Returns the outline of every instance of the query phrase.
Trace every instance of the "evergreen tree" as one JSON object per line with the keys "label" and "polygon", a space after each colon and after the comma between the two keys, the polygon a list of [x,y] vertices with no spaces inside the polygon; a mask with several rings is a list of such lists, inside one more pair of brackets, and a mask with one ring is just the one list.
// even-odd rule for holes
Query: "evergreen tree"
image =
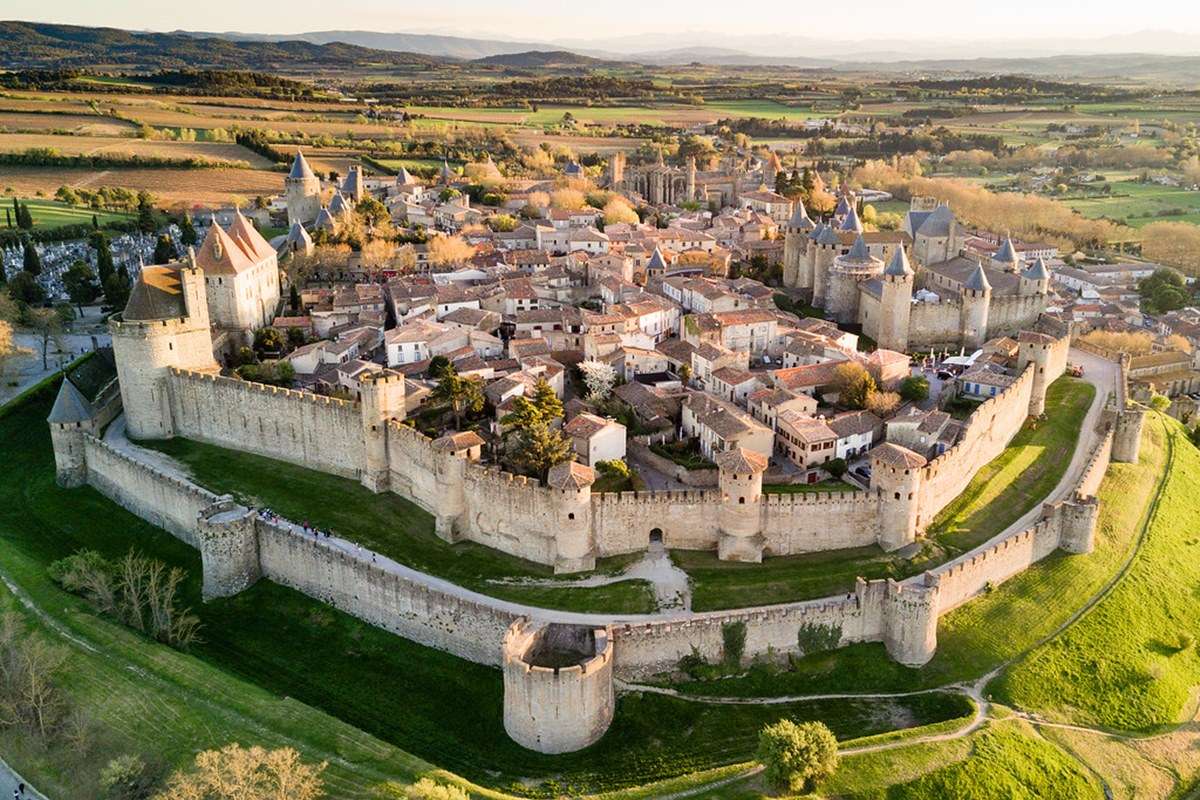
{"label": "evergreen tree", "polygon": [[82,304],[91,302],[95,299],[98,289],[96,282],[96,275],[88,264],[81,260],[77,260],[63,275],[63,284],[72,302],[76,304],[82,317]]}
{"label": "evergreen tree", "polygon": [[110,244],[107,236],[102,231],[95,231],[89,237],[89,244],[97,252],[96,270],[101,286],[107,286],[108,278],[114,274],[115,270]]}
{"label": "evergreen tree", "polygon": [[155,248],[153,258],[154,264],[167,264],[178,258],[178,252],[170,236],[163,234],[158,237]]}
{"label": "evergreen tree", "polygon": [[128,301],[130,292],[129,284],[125,281],[122,281],[119,275],[114,274],[110,274],[109,278],[103,284],[105,299],[108,305],[117,311],[123,310]]}
{"label": "evergreen tree", "polygon": [[537,477],[544,481],[548,472],[555,464],[570,460],[572,455],[571,443],[560,430],[554,429],[545,421],[537,421],[518,434],[512,455],[512,459],[517,468],[526,474]]}
{"label": "evergreen tree", "polygon": [[180,224],[181,234],[181,244],[186,247],[193,246],[197,243],[198,239],[190,214],[185,214]]}
{"label": "evergreen tree", "polygon": [[92,224],[93,230],[99,230],[99,226],[98,215],[94,214],[92,216]]}
{"label": "evergreen tree", "polygon": [[145,233],[153,233],[157,228],[157,221],[155,218],[153,205],[151,196],[147,192],[141,191],[138,196],[138,225],[140,230]]}
{"label": "evergreen tree", "polygon": [[24,250],[23,269],[31,275],[38,276],[41,272],[42,267],[39,255],[34,244],[31,240],[27,239],[24,242]]}
{"label": "evergreen tree", "polygon": [[289,305],[292,312],[298,312],[301,304],[301,299],[299,294],[295,285],[289,287]]}
{"label": "evergreen tree", "polygon": [[14,199],[16,206],[17,223],[19,228],[26,230],[31,230],[34,224],[32,216],[27,204],[23,204],[19,203]]}

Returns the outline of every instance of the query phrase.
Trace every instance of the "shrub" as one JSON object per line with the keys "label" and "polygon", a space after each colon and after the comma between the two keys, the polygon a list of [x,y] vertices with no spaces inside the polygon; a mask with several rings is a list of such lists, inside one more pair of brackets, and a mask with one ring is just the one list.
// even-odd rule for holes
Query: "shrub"
{"label": "shrub", "polygon": [[905,401],[914,402],[921,402],[927,399],[929,395],[929,384],[927,379],[922,376],[917,375],[913,375],[906,378],[901,382],[899,394]]}
{"label": "shrub", "polygon": [[702,669],[707,666],[707,662],[701,654],[696,646],[692,645],[690,653],[681,657],[677,663],[678,669],[686,674],[693,679],[697,678]]}
{"label": "shrub", "polygon": [[799,724],[786,719],[764,727],[759,736],[757,758],[765,767],[764,778],[774,789],[795,793],[812,791],[817,783],[832,776],[838,766],[837,742],[829,728],[821,722],[807,722]]}
{"label": "shrub", "polygon": [[601,461],[596,464],[597,470],[603,475],[624,478],[630,477],[630,470],[628,465],[624,460],[618,459]]}
{"label": "shrub", "polygon": [[469,794],[460,787],[438,783],[429,778],[422,778],[416,783],[405,788],[403,796],[406,800],[469,800]]}
{"label": "shrub", "polygon": [[722,635],[723,643],[722,660],[728,667],[737,667],[740,663],[744,653],[747,629],[745,623],[740,621],[722,624]]}
{"label": "shrub", "polygon": [[841,640],[842,631],[840,626],[815,623],[805,623],[798,629],[797,641],[800,651],[805,655],[835,649]]}
{"label": "shrub", "polygon": [[99,785],[102,797],[108,800],[143,800],[151,795],[157,781],[140,756],[127,754],[112,759],[102,769],[99,776]]}
{"label": "shrub", "polygon": [[841,458],[835,458],[823,465],[826,471],[835,478],[839,478],[844,475],[847,469],[847,464],[845,460]]}

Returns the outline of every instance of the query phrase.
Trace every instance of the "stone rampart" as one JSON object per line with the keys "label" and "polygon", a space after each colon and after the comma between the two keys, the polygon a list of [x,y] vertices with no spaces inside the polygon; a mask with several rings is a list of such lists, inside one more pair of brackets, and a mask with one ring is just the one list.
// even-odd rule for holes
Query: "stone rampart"
{"label": "stone rampart", "polygon": [[426,575],[416,580],[380,565],[370,550],[349,549],[333,540],[306,536],[292,525],[260,519],[256,520],[262,576],[326,603],[371,624],[421,644],[442,650],[474,662],[495,666],[500,665],[500,645],[505,632],[518,616],[496,605],[462,599],[436,588]]}
{"label": "stone rampart", "polygon": [[92,436],[85,436],[84,443],[88,483],[110,499],[145,520],[164,529],[194,547],[199,547],[196,535],[196,522],[201,512],[218,500],[218,496],[190,482],[164,472]]}
{"label": "stone rampart", "polygon": [[719,539],[718,519],[721,502],[720,493],[714,490],[688,490],[678,491],[603,493],[592,495],[593,527],[598,554],[604,556],[635,552],[646,548],[654,531],[660,532],[666,548],[689,549],[716,549]]}
{"label": "stone rampart", "polygon": [[176,435],[269,457],[351,478],[357,478],[364,462],[364,448],[358,404],[328,397],[204,373],[172,368],[169,373],[172,412]]}
{"label": "stone rampart", "polygon": [[766,554],[779,556],[828,550],[870,546],[877,542],[880,504],[876,493],[868,491],[847,491],[764,495],[761,502],[762,528],[766,543]]}
{"label": "stone rampart", "polygon": [[978,470],[1000,454],[1020,429],[1027,418],[1034,378],[1035,365],[1028,365],[1013,383],[1002,392],[982,403],[969,417],[959,442],[928,463],[922,470],[917,525],[922,529],[948,504],[964,490]]}

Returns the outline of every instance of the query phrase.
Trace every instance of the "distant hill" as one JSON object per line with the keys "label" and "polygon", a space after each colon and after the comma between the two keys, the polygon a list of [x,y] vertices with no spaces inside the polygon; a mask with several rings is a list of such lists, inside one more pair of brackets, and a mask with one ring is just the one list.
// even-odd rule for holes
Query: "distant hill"
{"label": "distant hill", "polygon": [[339,42],[374,49],[420,54],[453,59],[472,60],[498,55],[523,53],[536,50],[547,51],[561,49],[544,42],[493,40],[430,34],[389,33],[355,30],[327,30],[292,34],[264,34],[233,32],[205,33],[177,31],[190,36],[201,37],[215,37],[236,41],[277,42],[290,40],[324,44]]}
{"label": "distant hill", "polygon": [[574,67],[596,67],[615,63],[609,61],[566,51],[536,51],[502,54],[476,59],[470,63],[483,66],[500,66],[522,68]]}
{"label": "distant hill", "polygon": [[123,68],[168,69],[190,68],[209,69],[287,70],[428,65],[444,62],[427,55],[376,50],[343,43],[317,44],[301,41],[261,42],[239,42],[218,38],[204,39],[177,33],[140,33],[116,29],[2,20],[0,24],[0,67],[10,69],[114,66]]}

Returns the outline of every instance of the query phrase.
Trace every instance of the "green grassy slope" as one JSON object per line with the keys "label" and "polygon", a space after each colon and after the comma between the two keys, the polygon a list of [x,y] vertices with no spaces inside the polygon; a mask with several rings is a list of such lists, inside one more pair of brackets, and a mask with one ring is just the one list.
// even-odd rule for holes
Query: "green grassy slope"
{"label": "green grassy slope", "polygon": [[[580,611],[640,613],[654,611],[653,594],[648,581],[625,581],[598,587],[521,586],[494,582],[511,578],[553,579],[553,569],[472,543],[448,544],[435,535],[433,517],[413,503],[391,493],[374,494],[357,482],[268,458],[183,439],[142,442],[184,463],[198,483],[218,493],[232,493],[252,505],[266,506],[298,522],[306,520],[417,569],[494,596],[540,606]],[[599,566],[612,571],[628,563],[628,559],[617,559]]]}
{"label": "green grassy slope", "polygon": [[[784,716],[824,720],[844,739],[902,727],[935,723],[970,713],[962,697],[930,695],[889,703],[838,700],[765,706],[711,706],[648,693],[622,696],[611,732],[596,745],[579,753],[553,757],[524,750],[507,738],[501,725],[501,673],[395,637],[293,591],[264,581],[238,596],[205,604],[199,602],[200,567],[197,552],[111,503],[90,488],[64,490],[54,485],[52,453],[44,419],[54,395],[51,391],[0,419],[7,464],[0,474],[0,572],[56,625],[88,646],[76,646],[64,680],[74,697],[102,723],[106,754],[137,750],[175,766],[189,761],[195,751],[233,741],[295,745],[308,760],[330,760],[330,784],[337,797],[367,797],[371,786],[389,777],[405,781],[430,768],[425,759],[488,786],[541,796],[633,786],[750,759],[760,726]],[[80,600],[59,590],[44,574],[48,563],[86,546],[117,558],[131,546],[189,571],[182,595],[203,620],[202,642],[184,655],[96,617]],[[62,750],[42,755],[25,753],[14,765],[33,780],[64,797],[87,796],[97,765]]]}
{"label": "green grassy slope", "polygon": [[1177,423],[1160,417],[1147,419],[1147,427],[1166,427],[1173,456],[1166,470],[1166,483],[1144,546],[1122,580],[1106,598],[1068,630],[1024,659],[997,682],[995,692],[1004,702],[1077,723],[1145,733],[1181,720],[1200,679],[1200,657],[1195,644],[1200,626],[1200,529],[1196,522],[1196,486],[1200,484],[1200,454]]}
{"label": "green grassy slope", "polygon": [[1146,425],[1139,464],[1111,464],[1099,492],[1101,507],[1096,550],[1086,557],[1056,553],[987,594],[981,595],[940,619],[937,652],[928,665],[914,671],[888,659],[882,644],[860,644],[798,660],[793,670],[777,676],[753,669],[746,677],[684,684],[682,690],[702,694],[769,696],[835,691],[898,691],[935,686],[980,676],[1002,662],[1016,657],[1056,629],[1105,584],[1127,558],[1142,524],[1157,485],[1164,475],[1168,442],[1161,426]]}

